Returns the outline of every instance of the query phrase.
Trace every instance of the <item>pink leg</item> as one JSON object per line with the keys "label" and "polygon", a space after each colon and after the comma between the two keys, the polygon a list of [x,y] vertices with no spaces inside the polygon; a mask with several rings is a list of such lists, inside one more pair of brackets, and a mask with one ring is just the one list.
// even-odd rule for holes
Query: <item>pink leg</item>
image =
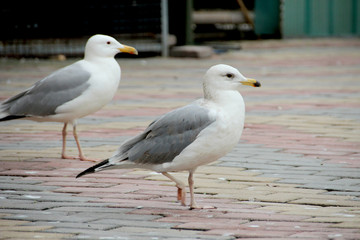
{"label": "pink leg", "polygon": [[195,200],[194,193],[194,184],[193,175],[193,171],[189,171],[189,175],[188,180],[190,192],[191,201],[190,205],[190,209],[213,209],[217,207],[209,206],[198,206]]}
{"label": "pink leg", "polygon": [[66,144],[67,128],[67,123],[64,123],[64,125],[62,131],[62,151],[61,158],[64,159],[69,159],[71,158],[67,156],[65,152],[66,152]]}
{"label": "pink leg", "polygon": [[171,180],[176,183],[177,189],[178,187],[177,200],[179,200],[180,201],[182,206],[186,206],[186,197],[185,184],[168,173],[167,172],[163,172],[162,174],[167,177]]}
{"label": "pink leg", "polygon": [[83,161],[91,161],[96,162],[97,160],[86,158],[83,153],[81,148],[80,141],[79,141],[76,129],[76,125],[74,122],[73,127],[73,135],[76,142],[79,154],[79,159]]}
{"label": "pink leg", "polygon": [[200,208],[197,204],[195,200],[194,193],[194,187],[193,172],[191,171],[190,170],[188,180],[190,192],[191,201],[190,205],[190,209],[196,209]]}
{"label": "pink leg", "polygon": [[79,153],[79,157],[73,157],[66,155],[66,144],[67,128],[67,124],[69,123],[64,123],[64,126],[62,130],[62,153],[61,155],[62,159],[79,159],[85,161],[96,161],[98,160],[89,159],[85,157],[82,151],[80,143],[77,135],[76,128],[76,124],[73,125],[73,133],[77,146]]}

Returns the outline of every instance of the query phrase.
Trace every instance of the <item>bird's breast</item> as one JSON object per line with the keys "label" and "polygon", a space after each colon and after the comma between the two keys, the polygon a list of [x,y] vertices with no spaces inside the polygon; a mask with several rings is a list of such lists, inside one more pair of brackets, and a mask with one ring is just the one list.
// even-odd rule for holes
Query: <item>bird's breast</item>
{"label": "bird's breast", "polygon": [[93,99],[94,100],[103,105],[110,101],[115,95],[119,85],[121,77],[121,71],[119,66],[115,60],[111,59],[109,62],[105,61],[100,64],[92,64],[91,71],[90,86],[88,90],[88,94],[92,95]]}
{"label": "bird's breast", "polygon": [[115,60],[106,64],[100,64],[84,63],[85,68],[91,73],[88,83],[89,87],[78,97],[70,101],[56,109],[57,116],[61,121],[65,121],[80,118],[93,113],[99,110],[105,105],[112,100],[116,93],[120,82],[121,72],[120,67]]}
{"label": "bird's breast", "polygon": [[210,114],[216,117],[216,121],[211,124],[200,133],[194,142],[184,149],[172,162],[163,164],[156,167],[155,171],[176,171],[191,170],[195,169],[199,166],[213,162],[222,157],[232,150],[233,148],[238,142],[241,136],[244,124],[244,113],[243,108],[227,109],[222,107],[216,108],[216,106],[212,105],[212,110]]}

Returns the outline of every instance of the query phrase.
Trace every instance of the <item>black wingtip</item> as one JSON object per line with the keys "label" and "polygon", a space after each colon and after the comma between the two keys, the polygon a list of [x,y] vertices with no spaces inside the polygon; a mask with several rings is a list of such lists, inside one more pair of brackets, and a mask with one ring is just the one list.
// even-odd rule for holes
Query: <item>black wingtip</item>
{"label": "black wingtip", "polygon": [[103,166],[109,163],[109,159],[107,159],[103,161],[85,170],[77,175],[76,178],[78,178],[84,175],[90,174],[95,172],[98,168]]}
{"label": "black wingtip", "polygon": [[3,118],[0,119],[0,123],[2,121],[6,121],[18,119],[24,118],[27,116],[20,116],[14,115],[11,115],[7,116]]}

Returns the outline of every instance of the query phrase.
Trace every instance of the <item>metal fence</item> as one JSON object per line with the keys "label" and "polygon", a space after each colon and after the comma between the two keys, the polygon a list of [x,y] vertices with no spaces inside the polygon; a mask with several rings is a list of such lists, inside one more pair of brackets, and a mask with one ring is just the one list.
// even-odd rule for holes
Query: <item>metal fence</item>
{"label": "metal fence", "polygon": [[98,33],[111,35],[119,39],[123,42],[130,41],[139,51],[150,51],[167,53],[163,48],[169,44],[168,39],[168,31],[167,0],[144,0],[100,1],[69,1],[65,0],[54,6],[54,3],[50,1],[25,1],[20,4],[15,1],[4,1],[0,10],[0,56],[44,56],[60,54],[71,56],[83,55],[84,45],[88,37]]}

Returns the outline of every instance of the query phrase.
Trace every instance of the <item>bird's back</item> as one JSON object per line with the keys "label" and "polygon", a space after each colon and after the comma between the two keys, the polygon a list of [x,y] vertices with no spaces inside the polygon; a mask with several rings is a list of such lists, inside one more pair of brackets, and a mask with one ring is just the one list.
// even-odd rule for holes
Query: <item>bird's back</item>
{"label": "bird's back", "polygon": [[67,102],[72,100],[83,93],[87,89],[88,85],[87,81],[90,77],[90,73],[82,68],[78,61],[77,62],[68,66],[58,70],[45,78],[37,82],[30,88],[4,101],[0,107],[2,114],[8,117],[45,117],[53,115],[58,107]]}
{"label": "bird's back", "polygon": [[208,115],[208,110],[195,104],[192,104],[172,111],[162,116],[149,125],[144,132],[124,143],[119,149],[118,153],[113,158],[120,162],[125,160],[140,165],[155,165],[170,162],[195,140],[201,131],[216,120]]}

